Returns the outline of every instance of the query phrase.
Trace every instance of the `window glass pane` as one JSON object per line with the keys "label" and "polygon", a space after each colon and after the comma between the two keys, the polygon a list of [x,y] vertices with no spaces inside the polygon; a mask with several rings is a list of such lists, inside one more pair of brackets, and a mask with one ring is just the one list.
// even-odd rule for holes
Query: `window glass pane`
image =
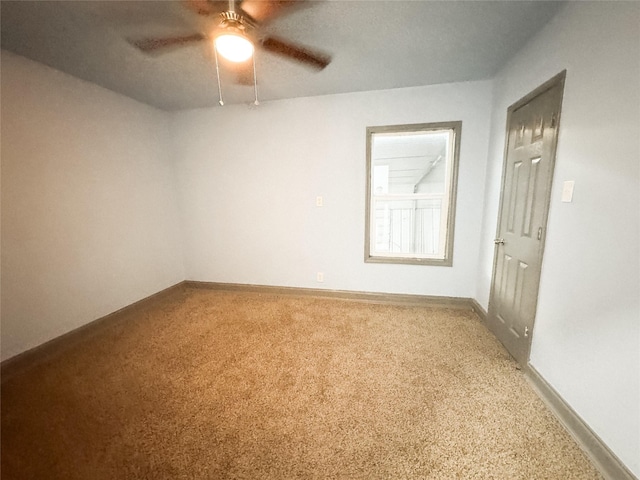
{"label": "window glass pane", "polygon": [[375,242],[372,253],[381,255],[392,254],[411,255],[415,254],[436,257],[440,251],[440,230],[442,198],[432,198],[428,199],[404,200],[374,200],[374,232]]}
{"label": "window glass pane", "polygon": [[367,163],[368,180],[367,231],[365,260],[392,262],[396,259],[401,263],[450,264],[453,234],[453,212],[457,167],[460,121],[444,124],[407,125],[394,127],[368,127],[367,132]]}

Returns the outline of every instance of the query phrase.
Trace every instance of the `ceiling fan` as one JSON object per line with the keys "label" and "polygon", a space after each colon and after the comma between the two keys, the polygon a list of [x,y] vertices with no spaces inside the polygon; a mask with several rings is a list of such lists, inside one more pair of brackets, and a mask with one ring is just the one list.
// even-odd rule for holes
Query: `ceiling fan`
{"label": "ceiling fan", "polygon": [[[131,44],[146,53],[158,53],[169,47],[184,46],[207,40],[213,41],[217,52],[231,62],[242,63],[247,61],[251,58],[256,47],[318,70],[324,69],[331,61],[330,56],[272,35],[260,35],[260,28],[274,19],[311,4],[302,0],[182,0],[182,4],[187,8],[204,17],[218,17],[219,24],[209,32],[196,32],[188,35],[158,38],[148,38],[129,40]],[[247,84],[246,79],[241,75],[236,79],[241,83]]]}

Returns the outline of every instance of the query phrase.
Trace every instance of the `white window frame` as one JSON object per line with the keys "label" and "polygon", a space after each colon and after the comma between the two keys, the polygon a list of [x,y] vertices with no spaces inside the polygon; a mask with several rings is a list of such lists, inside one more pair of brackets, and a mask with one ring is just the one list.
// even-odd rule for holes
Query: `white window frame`
{"label": "white window frame", "polygon": [[[366,146],[367,151],[366,166],[366,202],[365,235],[365,262],[374,263],[414,264],[440,266],[453,266],[453,247],[460,141],[462,121],[367,127]],[[373,194],[372,189],[373,176],[372,161],[372,152],[373,138],[377,135],[404,134],[416,132],[438,132],[445,131],[450,132],[445,179],[445,190],[443,195],[419,193],[409,194]],[[376,223],[374,206],[376,202],[395,201],[413,201],[435,199],[442,198],[440,209],[444,214],[440,215],[439,230],[439,251],[435,253],[426,253],[420,254],[410,253],[375,251],[375,245]],[[414,218],[411,222],[413,230],[416,226]]]}

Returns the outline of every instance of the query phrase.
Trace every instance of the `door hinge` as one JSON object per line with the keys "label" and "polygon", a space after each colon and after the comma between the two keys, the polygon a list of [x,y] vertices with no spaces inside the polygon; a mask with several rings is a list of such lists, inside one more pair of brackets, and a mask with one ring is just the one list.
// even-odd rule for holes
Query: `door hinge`
{"label": "door hinge", "polygon": [[543,228],[541,227],[539,227],[537,234],[537,240],[541,240],[543,231]]}
{"label": "door hinge", "polygon": [[525,326],[524,333],[524,337],[528,337],[529,335],[529,327],[527,326]]}

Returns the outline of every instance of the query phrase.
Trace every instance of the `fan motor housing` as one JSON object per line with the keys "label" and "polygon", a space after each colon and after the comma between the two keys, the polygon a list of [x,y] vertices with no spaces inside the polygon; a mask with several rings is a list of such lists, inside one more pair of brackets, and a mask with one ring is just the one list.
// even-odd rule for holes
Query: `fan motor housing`
{"label": "fan motor housing", "polygon": [[243,17],[237,13],[233,11],[226,11],[221,13],[220,14],[221,22],[219,27],[226,29],[235,28],[241,31],[246,31],[246,25]]}

